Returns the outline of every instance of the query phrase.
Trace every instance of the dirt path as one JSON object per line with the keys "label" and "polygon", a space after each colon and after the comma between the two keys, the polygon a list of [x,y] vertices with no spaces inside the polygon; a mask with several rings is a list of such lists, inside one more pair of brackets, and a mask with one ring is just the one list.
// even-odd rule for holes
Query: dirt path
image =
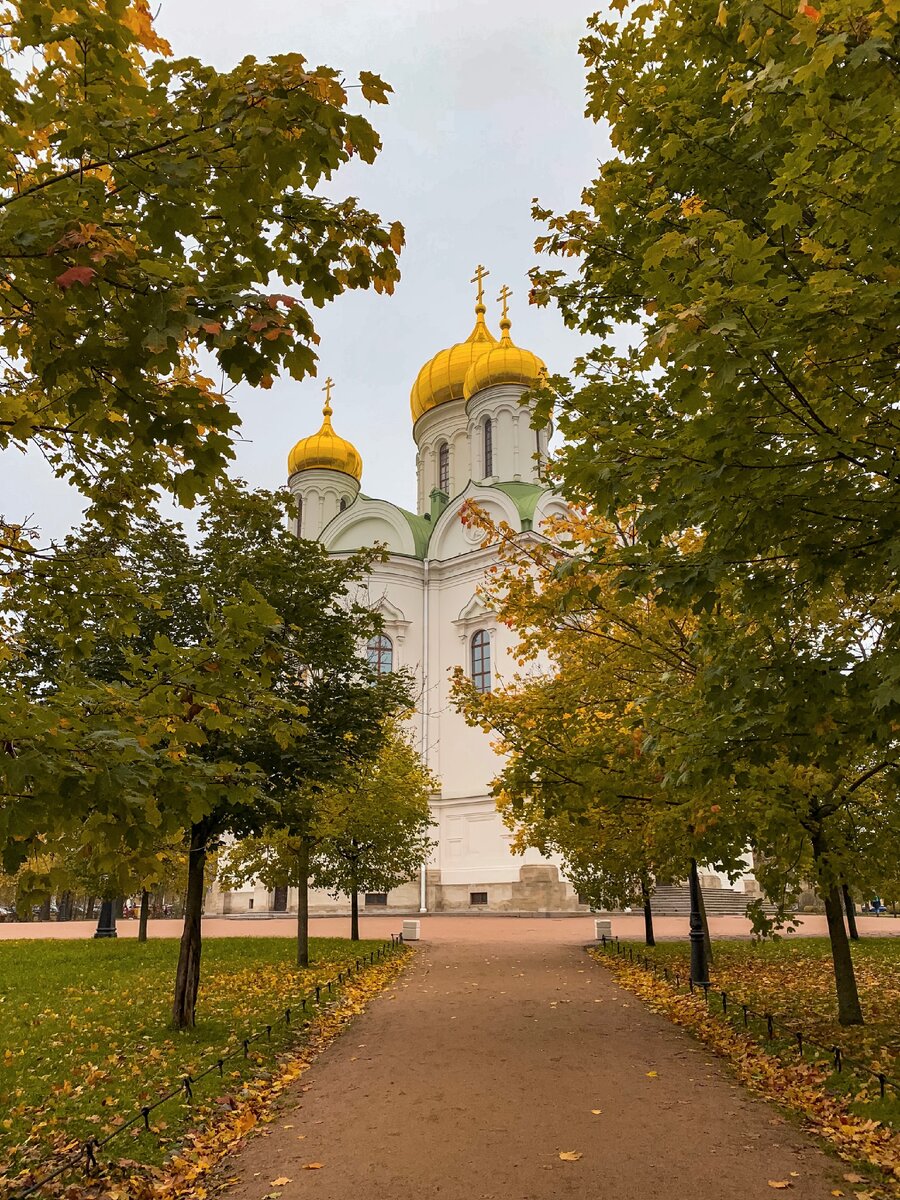
{"label": "dirt path", "polygon": [[[228,1164],[229,1200],[259,1200],[277,1190],[285,1200],[409,1200],[430,1196],[453,1200],[554,1200],[613,1197],[617,1200],[663,1200],[700,1195],[706,1200],[772,1200],[768,1180],[789,1182],[797,1200],[826,1200],[841,1183],[842,1168],[765,1104],[738,1088],[704,1049],[614,985],[608,973],[574,945],[504,943],[489,944],[420,944],[414,964],[314,1066],[276,1120]],[[559,1151],[581,1152],[578,1161],[560,1161]],[[273,1189],[272,1180],[291,1180]]]}

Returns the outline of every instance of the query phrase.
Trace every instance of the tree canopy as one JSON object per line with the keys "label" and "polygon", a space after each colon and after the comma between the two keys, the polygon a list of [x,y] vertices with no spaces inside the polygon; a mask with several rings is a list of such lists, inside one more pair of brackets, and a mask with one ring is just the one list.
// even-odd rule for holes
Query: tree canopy
{"label": "tree canopy", "polygon": [[900,683],[894,577],[898,560],[897,433],[898,274],[894,251],[900,161],[894,147],[898,95],[896,7],[837,0],[814,5],[660,1],[615,5],[612,16],[594,16],[582,49],[588,68],[588,116],[609,123],[614,153],[584,190],[582,208],[557,216],[536,204],[535,215],[548,226],[537,246],[573,266],[534,271],[535,300],[557,303],[568,323],[592,339],[570,382],[557,381],[560,428],[568,439],[556,464],[567,497],[613,519],[622,511],[633,513],[636,536],[624,545],[597,538],[581,557],[639,599],[649,597],[691,617],[694,679],[681,705],[666,686],[654,686],[642,707],[659,732],[650,735],[675,791],[720,782],[723,804],[766,858],[762,876],[770,883],[807,869],[826,903],[843,1021],[861,1020],[841,912],[840,885],[890,860],[896,817]]}
{"label": "tree canopy", "polygon": [[[154,29],[148,0],[5,0],[0,6],[0,117],[4,130],[0,191],[0,449],[32,447],[97,504],[97,515],[108,520],[115,501],[145,502],[159,485],[190,505],[232,457],[231,440],[239,419],[229,401],[230,388],[240,382],[266,389],[281,369],[298,379],[316,370],[314,309],[353,287],[392,291],[404,232],[398,222],[388,226],[352,198],[330,201],[316,189],[353,157],[372,163],[381,145],[374,128],[350,107],[349,87],[334,67],[310,67],[300,52],[283,53],[263,63],[250,56],[223,72],[192,58],[178,58]],[[369,103],[386,103],[390,86],[363,70],[357,93]],[[16,556],[28,549],[10,516],[2,546]]]}

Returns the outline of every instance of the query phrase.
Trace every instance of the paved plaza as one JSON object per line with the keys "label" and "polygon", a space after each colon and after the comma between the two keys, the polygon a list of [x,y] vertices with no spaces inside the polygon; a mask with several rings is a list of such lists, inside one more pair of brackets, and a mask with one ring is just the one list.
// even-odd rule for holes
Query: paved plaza
{"label": "paved plaza", "polygon": [[[583,945],[594,939],[594,916],[536,917],[426,915],[421,918],[422,938],[434,944],[448,942],[487,943],[517,941],[527,944]],[[232,918],[208,917],[202,922],[205,937],[294,936],[296,929],[295,917]],[[93,921],[0,923],[0,940],[43,938],[89,938],[96,927]],[[382,939],[400,931],[404,916],[361,916],[361,937]],[[750,921],[739,916],[710,917],[712,938],[748,938],[751,933]],[[638,913],[626,914],[599,914],[611,920],[613,934],[623,939],[644,940],[643,917]],[[880,917],[857,916],[857,922],[862,936],[900,936],[900,919],[885,915]],[[349,937],[350,917],[325,917],[311,919],[310,934],[316,937]],[[682,939],[688,937],[687,917],[655,917],[656,937],[661,940]],[[150,920],[148,930],[149,937],[181,937],[181,923],[177,919]],[[797,936],[827,937],[825,916],[804,916]],[[119,936],[137,937],[138,923],[135,918],[118,921]]]}

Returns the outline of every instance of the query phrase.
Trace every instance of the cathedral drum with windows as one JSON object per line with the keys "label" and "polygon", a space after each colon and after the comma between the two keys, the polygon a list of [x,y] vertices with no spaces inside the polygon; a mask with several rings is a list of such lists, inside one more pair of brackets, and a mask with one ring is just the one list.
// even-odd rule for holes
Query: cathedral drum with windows
{"label": "cathedral drum with windows", "polygon": [[[543,520],[566,510],[563,499],[541,481],[550,429],[534,430],[523,395],[535,386],[545,368],[539,357],[511,341],[507,287],[501,290],[500,340],[489,331],[483,299],[484,268],[478,268],[475,324],[468,338],[436,353],[420,370],[411,391],[412,434],[417,448],[418,512],[361,493],[362,460],[355,447],[332,427],[331,380],[326,383],[326,402],[321,430],[299,441],[289,455],[289,486],[296,499],[296,533],[320,541],[333,554],[346,554],[377,543],[387,547],[387,559],[373,570],[368,582],[369,602],[381,612],[384,630],[368,647],[370,661],[380,672],[406,668],[414,675],[419,703],[415,731],[424,759],[441,786],[432,801],[436,847],[423,877],[385,896],[366,897],[367,906],[380,910],[538,912],[585,911],[556,864],[532,850],[516,856],[489,789],[499,763],[486,734],[467,725],[450,700],[450,674],[462,664],[480,690],[488,690],[511,666],[512,635],[483,604],[477,591],[497,554],[459,518],[462,505],[470,499],[526,537],[539,537]],[[326,895],[313,893],[311,911],[335,910],[336,905]],[[224,897],[231,911],[245,910],[250,897]],[[265,907],[265,892],[254,895],[254,910]]]}

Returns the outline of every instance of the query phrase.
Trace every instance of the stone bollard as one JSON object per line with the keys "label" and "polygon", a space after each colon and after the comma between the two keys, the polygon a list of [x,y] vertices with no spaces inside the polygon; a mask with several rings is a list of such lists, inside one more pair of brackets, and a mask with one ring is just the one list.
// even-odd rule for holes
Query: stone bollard
{"label": "stone bollard", "polygon": [[597,941],[601,941],[604,936],[609,938],[612,936],[611,925],[611,920],[607,919],[597,919],[595,922],[595,936]]}
{"label": "stone bollard", "polygon": [[404,942],[420,940],[420,920],[404,920],[402,924],[402,937]]}

